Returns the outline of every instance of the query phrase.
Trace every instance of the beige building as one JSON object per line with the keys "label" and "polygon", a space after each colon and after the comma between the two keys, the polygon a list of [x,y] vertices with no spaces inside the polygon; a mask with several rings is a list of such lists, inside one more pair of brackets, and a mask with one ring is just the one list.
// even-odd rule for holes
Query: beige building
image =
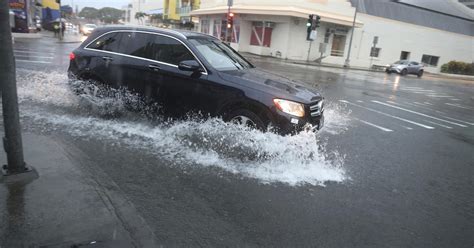
{"label": "beige building", "polygon": [[[200,9],[192,11],[191,15],[200,17],[200,31],[224,39],[230,40],[233,47],[239,51],[294,60],[320,60],[324,63],[344,65],[348,53],[354,14],[357,6],[358,11],[350,57],[351,66],[369,67],[373,65],[384,65],[404,58],[425,63],[428,71],[438,72],[441,65],[451,60],[470,62],[474,61],[473,20],[463,12],[458,16],[452,15],[456,10],[450,9],[448,14],[441,13],[444,6],[430,5],[429,9],[416,6],[416,0],[399,1],[381,0],[376,1],[364,0],[243,0],[234,0],[231,10],[235,15],[234,25],[230,31],[226,29],[227,0],[202,0]],[[306,40],[307,29],[306,25],[309,13],[321,16],[321,25],[317,30],[316,39],[311,42]],[[372,50],[374,37],[379,40]]]}

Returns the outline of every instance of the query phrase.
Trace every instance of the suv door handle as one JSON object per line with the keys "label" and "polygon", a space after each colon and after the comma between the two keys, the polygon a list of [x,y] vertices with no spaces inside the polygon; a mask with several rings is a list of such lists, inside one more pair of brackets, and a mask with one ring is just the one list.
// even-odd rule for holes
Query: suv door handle
{"label": "suv door handle", "polygon": [[150,70],[157,71],[161,69],[160,66],[152,64],[148,65],[148,67]]}
{"label": "suv door handle", "polygon": [[112,57],[108,56],[103,56],[102,59],[106,61],[111,61],[114,59]]}

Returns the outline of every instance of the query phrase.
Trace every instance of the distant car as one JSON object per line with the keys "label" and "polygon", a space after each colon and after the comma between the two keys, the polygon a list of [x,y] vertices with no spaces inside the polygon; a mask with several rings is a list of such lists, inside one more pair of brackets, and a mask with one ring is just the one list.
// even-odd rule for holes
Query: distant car
{"label": "distant car", "polygon": [[82,26],[80,32],[84,35],[88,35],[92,33],[97,27],[97,25],[93,24],[86,24]]}
{"label": "distant car", "polygon": [[261,130],[266,130],[270,127],[281,134],[292,134],[301,130],[318,130],[323,127],[324,119],[323,113],[324,109],[323,97],[314,89],[310,89],[291,79],[258,69],[228,45],[214,37],[194,32],[144,27],[108,26],[96,29],[82,45],[71,53],[68,74],[73,85],[76,79],[88,80],[99,86],[118,88],[125,87],[154,102],[158,102],[164,109],[165,114],[169,113],[173,116],[185,116],[190,112],[200,113],[211,116],[221,117],[226,121],[255,128]]}
{"label": "distant car", "polygon": [[404,76],[404,75],[411,74],[417,75],[418,77],[422,77],[422,76],[424,72],[424,66],[420,63],[412,61],[405,60],[401,60],[389,65],[387,65],[386,72],[390,74],[390,73],[394,72]]}

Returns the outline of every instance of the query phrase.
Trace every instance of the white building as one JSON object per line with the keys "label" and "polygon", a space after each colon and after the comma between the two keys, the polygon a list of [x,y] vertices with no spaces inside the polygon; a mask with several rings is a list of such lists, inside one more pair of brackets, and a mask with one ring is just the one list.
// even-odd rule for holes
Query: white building
{"label": "white building", "polygon": [[145,13],[149,15],[156,14],[163,14],[163,0],[132,0],[131,5],[128,16],[129,18],[126,17],[127,20],[129,20],[128,24],[139,25],[145,25],[149,23],[150,19],[149,17],[145,17],[140,19],[135,19],[136,13],[141,12]]}
{"label": "white building", "polygon": [[[358,11],[350,58],[350,66],[369,67],[373,65],[384,65],[403,58],[427,63],[427,71],[438,72],[441,65],[452,60],[470,62],[474,61],[473,19],[469,15],[468,8],[453,0],[440,1],[430,1],[429,8],[418,5],[428,1],[420,0],[350,0],[235,0],[231,10],[235,15],[234,25],[231,32],[227,32],[232,46],[239,51],[294,60],[321,59],[323,63],[343,65],[347,57],[352,29],[353,16],[358,5]],[[226,32],[227,0],[202,0],[200,9],[193,11],[191,14],[200,18],[201,31],[224,39]],[[317,38],[312,42],[306,40],[307,29],[306,25],[309,13],[321,16],[322,25],[317,29]],[[378,37],[378,41],[371,58],[371,49],[374,37]],[[456,8],[449,4],[443,4],[447,1],[452,1]],[[320,47],[326,47],[325,51],[320,53]],[[459,5],[466,10],[459,11]],[[444,3],[440,5],[433,4],[436,2]]]}

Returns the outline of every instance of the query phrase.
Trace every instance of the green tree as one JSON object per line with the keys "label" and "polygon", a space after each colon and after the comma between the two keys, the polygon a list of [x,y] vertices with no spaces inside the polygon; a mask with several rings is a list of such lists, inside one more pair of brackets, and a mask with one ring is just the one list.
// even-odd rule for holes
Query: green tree
{"label": "green tree", "polygon": [[143,24],[143,18],[147,15],[143,12],[137,12],[135,15],[135,19],[136,19],[141,23]]}
{"label": "green tree", "polygon": [[83,17],[87,19],[99,19],[99,10],[92,7],[85,7],[79,12],[78,16],[81,17]]}
{"label": "green tree", "polygon": [[123,11],[115,8],[108,7],[104,7],[98,11],[99,13],[99,19],[104,22],[107,23],[117,23],[123,16]]}

